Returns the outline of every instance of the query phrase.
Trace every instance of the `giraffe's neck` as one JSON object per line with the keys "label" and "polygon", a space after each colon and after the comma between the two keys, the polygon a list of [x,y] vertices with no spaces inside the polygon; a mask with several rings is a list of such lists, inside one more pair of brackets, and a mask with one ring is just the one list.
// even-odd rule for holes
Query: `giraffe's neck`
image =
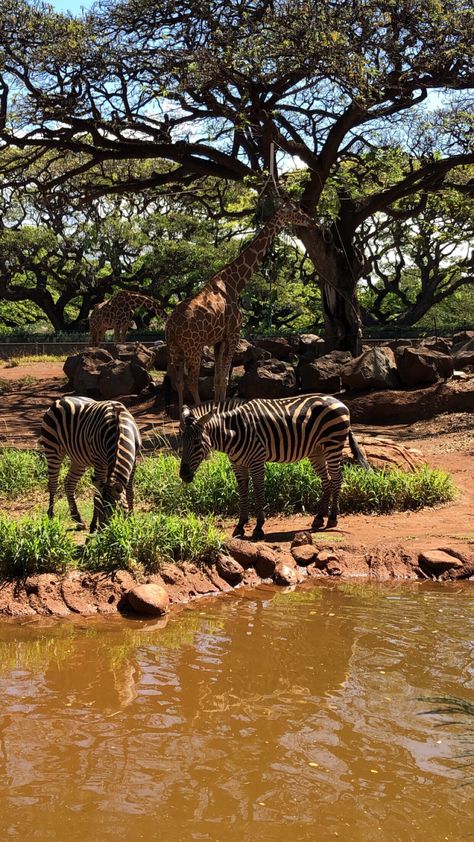
{"label": "giraffe's neck", "polygon": [[241,252],[236,259],[229,264],[216,275],[225,282],[228,291],[232,292],[237,296],[244,288],[260,264],[271,245],[274,238],[284,223],[278,218],[272,217],[257,235]]}
{"label": "giraffe's neck", "polygon": [[139,293],[129,293],[128,295],[127,302],[131,305],[135,307],[141,307],[147,309],[155,309],[157,305],[152,299],[146,296]]}

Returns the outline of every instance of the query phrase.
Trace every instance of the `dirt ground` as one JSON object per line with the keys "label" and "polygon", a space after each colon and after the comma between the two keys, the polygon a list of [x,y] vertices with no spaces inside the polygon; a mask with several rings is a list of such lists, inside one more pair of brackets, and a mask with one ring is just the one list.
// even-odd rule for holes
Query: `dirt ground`
{"label": "dirt ground", "polygon": [[[318,533],[317,542],[337,545],[351,543],[371,546],[381,544],[408,544],[412,548],[418,547],[465,546],[474,544],[474,417],[474,413],[443,414],[435,418],[406,425],[375,427],[355,426],[355,432],[386,434],[421,451],[430,466],[446,470],[452,475],[459,490],[459,497],[453,502],[438,508],[384,515],[342,515],[338,527],[329,533]],[[65,394],[65,381],[61,363],[34,363],[0,371],[0,380],[9,380],[8,385],[2,389],[0,417],[0,444],[23,448],[34,447],[39,433],[42,415],[52,401]],[[143,398],[132,398],[125,399],[141,430],[147,449],[155,448],[162,437],[173,440],[177,433],[178,425],[165,414],[161,397],[159,393]],[[290,542],[295,532],[308,528],[312,517],[300,515],[290,518],[270,518],[265,525],[266,540],[284,545]]]}

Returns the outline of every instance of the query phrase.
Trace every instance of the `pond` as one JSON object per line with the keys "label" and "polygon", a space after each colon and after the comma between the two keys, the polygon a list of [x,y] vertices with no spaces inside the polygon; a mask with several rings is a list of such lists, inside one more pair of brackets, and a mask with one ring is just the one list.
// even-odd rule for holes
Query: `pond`
{"label": "pond", "polygon": [[466,731],[434,715],[420,715],[431,707],[419,697],[450,694],[473,700],[474,589],[470,583],[443,586],[431,583],[384,585],[341,583],[286,592],[264,587],[194,604],[165,620],[150,622],[126,620],[16,623],[0,625],[0,825],[3,838],[38,840],[231,840],[312,840],[388,840],[459,840],[474,833],[473,786],[464,786],[470,771],[459,769]]}

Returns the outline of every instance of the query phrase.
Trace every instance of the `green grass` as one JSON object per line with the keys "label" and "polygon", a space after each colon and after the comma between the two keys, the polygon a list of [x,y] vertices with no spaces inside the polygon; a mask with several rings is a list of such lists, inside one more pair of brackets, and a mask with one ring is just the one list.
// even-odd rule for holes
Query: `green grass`
{"label": "green grass", "polygon": [[11,448],[1,448],[0,453],[0,495],[11,499],[20,497],[37,488],[46,488],[47,482],[47,469],[45,460],[35,451],[24,451]]}
{"label": "green grass", "polygon": [[33,363],[55,363],[60,362],[66,358],[63,352],[56,355],[52,354],[28,354],[10,357],[0,361],[0,367],[7,368],[12,368]]}
{"label": "green grass", "polygon": [[[147,458],[139,465],[136,475],[137,496],[148,504],[166,512],[192,512],[203,515],[214,513],[223,516],[238,514],[238,491],[229,461],[224,454],[215,454],[200,467],[193,482],[187,486],[179,480],[179,460],[174,456],[160,456]],[[452,478],[444,472],[424,467],[413,473],[406,473],[400,470],[369,472],[357,467],[345,466],[343,474],[343,483],[341,491],[341,511],[345,513],[372,512],[384,513],[397,510],[415,509],[447,502],[454,498],[456,491]],[[321,483],[307,459],[299,463],[286,465],[271,463],[266,465],[265,476],[266,511],[267,515],[316,510],[321,492]]]}
{"label": "green grass", "polygon": [[5,578],[20,578],[30,575],[46,572],[64,573],[68,568],[74,566],[77,548],[72,538],[68,535],[64,526],[57,518],[49,519],[44,515],[40,518],[15,521],[4,516],[0,516],[0,577]]}

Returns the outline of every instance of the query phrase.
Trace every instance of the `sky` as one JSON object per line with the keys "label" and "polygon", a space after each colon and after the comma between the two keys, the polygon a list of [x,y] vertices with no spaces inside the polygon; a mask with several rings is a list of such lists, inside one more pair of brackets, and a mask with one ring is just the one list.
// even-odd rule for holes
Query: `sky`
{"label": "sky", "polygon": [[57,11],[69,11],[75,15],[81,14],[82,9],[88,9],[93,5],[93,0],[47,0]]}

